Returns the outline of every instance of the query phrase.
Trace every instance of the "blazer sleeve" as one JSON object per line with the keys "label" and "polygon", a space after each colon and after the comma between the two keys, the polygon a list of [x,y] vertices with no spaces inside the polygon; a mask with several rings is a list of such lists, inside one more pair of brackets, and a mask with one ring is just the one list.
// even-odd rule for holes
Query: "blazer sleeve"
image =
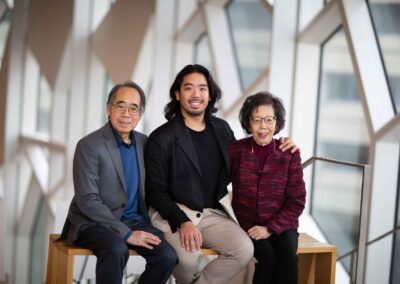
{"label": "blazer sleeve", "polygon": [[172,170],[171,167],[171,162],[168,154],[171,150],[171,143],[167,141],[163,141],[162,146],[158,140],[150,135],[146,147],[145,154],[146,176],[146,185],[145,187],[147,203],[159,212],[162,217],[167,220],[171,228],[171,232],[175,232],[179,228],[181,224],[190,220],[186,214],[179,208],[170,193],[169,183],[169,177]]}
{"label": "blazer sleeve", "polygon": [[286,187],[285,194],[285,201],[282,206],[271,220],[265,225],[279,235],[286,230],[298,226],[298,219],[304,209],[305,205],[305,200],[306,196],[305,185],[303,178],[303,172],[300,155],[298,151],[293,154],[289,167]]}
{"label": "blazer sleeve", "polygon": [[92,222],[99,224],[116,232],[121,238],[125,238],[131,231],[129,227],[115,217],[108,206],[104,204],[100,196],[99,189],[99,158],[94,146],[81,140],[76,147],[73,163],[73,175],[75,195],[75,200],[78,207],[83,215]]}

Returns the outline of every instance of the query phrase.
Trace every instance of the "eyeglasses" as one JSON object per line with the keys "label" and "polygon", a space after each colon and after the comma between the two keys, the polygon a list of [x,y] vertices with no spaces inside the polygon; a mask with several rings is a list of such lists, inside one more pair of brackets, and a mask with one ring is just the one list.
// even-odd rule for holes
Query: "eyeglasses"
{"label": "eyeglasses", "polygon": [[276,121],[276,116],[267,116],[265,117],[250,117],[250,122],[254,125],[261,125],[262,123],[263,120],[265,124],[270,125],[274,124]]}
{"label": "eyeglasses", "polygon": [[118,113],[124,113],[128,108],[128,113],[133,116],[135,115],[139,115],[141,113],[140,108],[134,105],[128,106],[124,103],[119,103],[117,104],[112,104],[112,105]]}

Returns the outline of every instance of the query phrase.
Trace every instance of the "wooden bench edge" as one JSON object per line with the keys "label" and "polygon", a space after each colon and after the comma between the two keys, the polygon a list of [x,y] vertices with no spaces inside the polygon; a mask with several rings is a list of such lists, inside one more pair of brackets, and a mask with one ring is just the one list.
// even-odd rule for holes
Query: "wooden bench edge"
{"label": "wooden bench edge", "polygon": [[[66,254],[71,255],[93,255],[93,253],[91,250],[87,249],[77,246],[73,246],[69,245],[63,240],[58,240],[60,236],[60,234],[50,234],[49,238],[49,242],[54,246],[60,251]],[[202,248],[201,250],[201,254],[205,256],[218,255],[219,255],[219,252],[209,248]],[[132,256],[139,255],[136,250],[130,249],[129,249],[129,255]]]}
{"label": "wooden bench edge", "polygon": [[[312,237],[306,233],[300,233],[299,238],[299,245],[298,249],[297,254],[316,253],[336,253],[336,246],[329,244],[322,243]],[[66,244],[64,240],[58,240],[61,234],[50,234],[49,238],[49,242],[56,246],[58,250],[66,254],[71,255],[93,255],[93,251],[77,246],[71,246]],[[202,255],[207,256],[215,255],[219,255],[218,251],[208,248],[202,248],[201,251]],[[133,256],[135,255],[139,255],[135,250],[131,249],[129,251],[129,255]]]}

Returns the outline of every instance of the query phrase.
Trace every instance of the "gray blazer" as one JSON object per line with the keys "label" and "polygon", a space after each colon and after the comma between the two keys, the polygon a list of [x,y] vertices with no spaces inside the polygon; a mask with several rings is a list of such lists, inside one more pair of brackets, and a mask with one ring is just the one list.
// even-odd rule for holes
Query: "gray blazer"
{"label": "gray blazer", "polygon": [[[71,244],[78,238],[80,231],[84,228],[94,224],[100,225],[113,231],[122,238],[132,230],[120,220],[127,203],[127,198],[125,181],[122,162],[117,142],[110,123],[108,122],[101,128],[91,133],[80,140],[76,147],[73,163],[73,177],[75,194],[71,202],[66,222],[65,222],[61,237],[67,240],[67,243]],[[134,135],[136,143],[140,181],[139,186],[139,207],[140,211],[148,222],[149,220],[144,199],[145,173],[143,151],[148,137],[134,130]]]}

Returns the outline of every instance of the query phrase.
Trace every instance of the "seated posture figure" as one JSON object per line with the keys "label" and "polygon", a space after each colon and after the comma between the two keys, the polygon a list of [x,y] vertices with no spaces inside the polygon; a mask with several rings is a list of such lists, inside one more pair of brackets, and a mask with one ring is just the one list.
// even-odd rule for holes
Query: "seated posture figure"
{"label": "seated posture figure", "polygon": [[[179,284],[200,283],[226,283],[247,265],[253,254],[253,246],[251,240],[236,222],[227,192],[227,186],[230,182],[228,171],[228,145],[235,138],[228,124],[223,120],[214,116],[215,106],[221,95],[221,91],[205,67],[198,65],[188,65],[179,72],[170,90],[170,101],[166,108],[165,116],[168,121],[150,134],[146,149],[146,198],[151,206],[150,213],[153,224],[164,232],[164,236],[176,250],[180,262],[172,272]],[[220,255],[209,263],[201,272],[199,268],[200,248],[203,245],[219,251]]]}
{"label": "seated posture figure", "polygon": [[143,152],[147,140],[146,136],[134,130],[140,119],[145,107],[145,98],[143,90],[135,83],[129,81],[116,85],[110,92],[107,102],[107,112],[109,120],[104,126],[81,139],[76,146],[73,164],[74,196],[72,200],[62,234],[69,244],[75,243],[85,248],[92,250],[97,257],[96,274],[96,282],[107,284],[121,284],[124,270],[129,257],[128,248],[133,248],[146,259],[146,268],[138,283],[161,284],[167,281],[177,261],[176,253],[164,238],[162,232],[150,225],[150,221],[144,199],[144,191],[145,177]]}
{"label": "seated posture figure", "polygon": [[299,152],[279,151],[280,141],[273,139],[273,136],[283,129],[285,122],[285,109],[280,99],[266,92],[262,92],[248,97],[241,108],[239,118],[242,128],[252,136],[231,143],[229,148],[230,166],[233,193],[232,206],[237,217],[240,225],[252,239],[254,246],[254,255],[257,260],[253,282],[259,284],[277,283],[281,284],[290,283],[297,283],[297,273],[298,219],[304,208],[306,195],[300,156]]}

